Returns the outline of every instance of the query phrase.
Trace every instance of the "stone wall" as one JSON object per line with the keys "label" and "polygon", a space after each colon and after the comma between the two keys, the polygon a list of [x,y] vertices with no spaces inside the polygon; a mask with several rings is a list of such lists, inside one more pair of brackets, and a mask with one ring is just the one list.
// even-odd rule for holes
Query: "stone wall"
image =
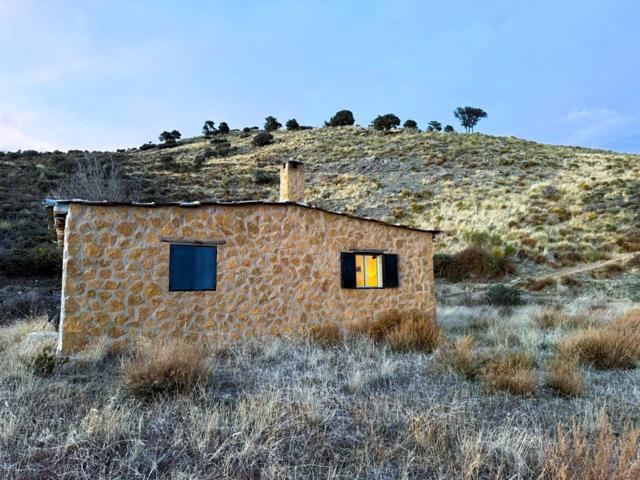
{"label": "stone wall", "polygon": [[[344,322],[360,317],[374,315],[391,308],[416,308],[435,313],[435,302],[432,257],[432,235],[290,204],[262,204],[202,206],[197,208],[173,207],[99,206],[71,204],[66,220],[63,267],[62,311],[59,348],[67,352],[77,350],[106,334],[120,343],[134,340],[140,336],[221,334],[232,337],[246,335],[296,331],[311,323],[329,320]],[[226,241],[218,249],[217,290],[202,292],[169,292],[169,244],[160,240],[166,237],[179,238],[185,241]],[[354,248],[383,250],[399,255],[400,288],[358,290],[340,288],[340,253]]]}

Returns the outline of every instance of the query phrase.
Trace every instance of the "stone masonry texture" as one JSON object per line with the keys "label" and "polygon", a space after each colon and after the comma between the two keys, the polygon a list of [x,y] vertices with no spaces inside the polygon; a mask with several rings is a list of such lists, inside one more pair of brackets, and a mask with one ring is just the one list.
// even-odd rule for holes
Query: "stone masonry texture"
{"label": "stone masonry texture", "polygon": [[[328,321],[345,322],[366,317],[374,317],[389,309],[418,309],[435,315],[435,297],[432,258],[432,235],[291,204],[214,205],[195,208],[175,207],[102,206],[71,204],[66,220],[63,265],[62,307],[59,347],[64,352],[76,351],[94,343],[102,336],[110,337],[118,345],[160,335],[194,337],[217,335],[232,338],[261,334],[295,333],[312,324]],[[160,240],[168,237],[186,241],[225,241],[217,247],[217,290],[202,292],[169,292],[169,243]],[[341,288],[339,253],[353,249],[380,250],[399,255],[399,288],[358,290]]]}

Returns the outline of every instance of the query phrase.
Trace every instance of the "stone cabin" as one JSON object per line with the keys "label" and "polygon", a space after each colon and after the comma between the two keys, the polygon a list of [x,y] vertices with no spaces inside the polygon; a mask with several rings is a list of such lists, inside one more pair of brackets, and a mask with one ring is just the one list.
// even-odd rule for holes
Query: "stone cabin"
{"label": "stone cabin", "polygon": [[77,351],[107,335],[118,344],[156,335],[221,335],[233,337],[298,331],[309,325],[325,321],[345,322],[378,315],[389,309],[418,309],[435,315],[435,296],[431,242],[438,231],[413,228],[328,210],[304,203],[304,164],[290,160],[281,167],[280,201],[145,203],[118,203],[75,200],[45,200],[63,255],[62,294],[58,349],[65,352]]}

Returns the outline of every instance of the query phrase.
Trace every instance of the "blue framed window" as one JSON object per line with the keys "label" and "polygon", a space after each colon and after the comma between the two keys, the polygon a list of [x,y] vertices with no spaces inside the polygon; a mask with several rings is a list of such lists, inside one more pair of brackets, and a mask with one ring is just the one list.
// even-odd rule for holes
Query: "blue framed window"
{"label": "blue framed window", "polygon": [[169,281],[169,291],[207,291],[216,290],[217,246],[170,244]]}

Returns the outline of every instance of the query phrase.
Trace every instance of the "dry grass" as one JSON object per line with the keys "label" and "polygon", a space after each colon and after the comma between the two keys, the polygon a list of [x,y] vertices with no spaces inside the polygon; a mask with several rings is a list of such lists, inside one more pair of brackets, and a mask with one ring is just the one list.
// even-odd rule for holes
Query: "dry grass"
{"label": "dry grass", "polygon": [[[280,337],[207,345],[204,358],[215,358],[215,373],[186,394],[155,395],[142,401],[122,387],[123,368],[145,355],[152,357],[151,350],[110,354],[108,343],[73,358],[45,379],[24,368],[18,359],[30,350],[24,335],[10,334],[15,340],[0,356],[0,479],[45,478],[134,478],[259,478],[266,479],[297,478],[440,478],[537,480],[543,478],[579,477],[589,457],[607,457],[607,445],[612,445],[611,470],[600,478],[616,478],[613,473],[629,471],[628,456],[615,434],[624,432],[620,425],[640,425],[638,382],[640,371],[596,371],[584,366],[587,387],[579,397],[553,396],[548,389],[537,389],[535,395],[504,395],[483,387],[484,374],[476,384],[442,371],[440,353],[396,352],[384,345],[384,332],[378,342],[357,334],[329,349],[312,342]],[[532,306],[523,306],[502,317],[489,308],[445,307],[439,309],[438,325],[451,342],[439,352],[454,349],[456,370],[464,371],[475,362],[508,364],[500,371],[509,378],[508,391],[523,391],[518,371],[531,372],[533,361],[541,366],[568,332],[563,329],[539,329],[531,319]],[[588,454],[575,455],[570,432],[565,433],[569,448],[558,449],[556,425],[571,425],[572,416],[580,427]],[[613,424],[614,437],[598,443],[598,413],[603,404]],[[588,307],[578,302],[567,308],[578,311]],[[620,307],[596,311],[605,317]],[[475,339],[465,338],[473,328]],[[8,331],[0,326],[0,338]]]}
{"label": "dry grass", "polygon": [[309,327],[307,334],[312,341],[320,345],[327,347],[334,347],[342,343],[344,337],[342,328],[336,322],[323,322]]}
{"label": "dry grass", "polygon": [[599,327],[578,331],[568,336],[562,343],[560,347],[561,354],[566,358],[575,357],[583,363],[588,363],[600,369],[628,369],[635,368],[640,360],[640,309],[634,309],[608,323]]}
{"label": "dry grass", "polygon": [[459,338],[454,342],[439,350],[439,360],[444,364],[449,366],[457,373],[468,379],[472,380],[476,378],[479,372],[479,362],[478,355],[473,351],[474,343],[474,337],[469,334]]}
{"label": "dry grass", "polygon": [[632,480],[640,478],[640,450],[638,444],[638,440],[640,436],[640,428],[625,427],[619,434],[614,431],[606,414],[601,412],[600,419],[595,438],[583,429],[578,426],[574,420],[571,431],[566,432],[560,424],[557,428],[557,439],[550,449],[544,469],[543,477],[555,480]]}
{"label": "dry grass", "polygon": [[491,392],[505,391],[517,395],[532,395],[536,390],[539,384],[539,379],[534,370],[535,360],[530,354],[523,352],[509,352],[495,358],[487,361],[482,370],[482,376],[486,389]]}
{"label": "dry grass", "polygon": [[349,331],[366,336],[377,342],[386,342],[394,351],[416,351],[431,352],[442,342],[442,332],[433,315],[417,310],[408,310],[404,311],[394,310],[382,314],[373,320],[369,319],[360,320],[349,325]]}
{"label": "dry grass", "polygon": [[155,341],[149,345],[141,345],[133,359],[123,367],[121,381],[124,388],[130,393],[138,397],[149,397],[161,394],[182,393],[191,393],[200,385],[206,382],[209,373],[206,352],[198,346],[183,340],[171,340]]}
{"label": "dry grass", "polygon": [[570,329],[585,328],[593,326],[598,322],[594,318],[583,314],[570,314],[561,308],[557,307],[547,307],[535,312],[532,319],[537,326],[542,329],[552,329],[563,328]]}
{"label": "dry grass", "polygon": [[577,396],[583,393],[585,387],[583,378],[577,358],[565,358],[557,356],[550,360],[546,365],[547,370],[545,384],[553,390],[564,396],[571,397]]}

